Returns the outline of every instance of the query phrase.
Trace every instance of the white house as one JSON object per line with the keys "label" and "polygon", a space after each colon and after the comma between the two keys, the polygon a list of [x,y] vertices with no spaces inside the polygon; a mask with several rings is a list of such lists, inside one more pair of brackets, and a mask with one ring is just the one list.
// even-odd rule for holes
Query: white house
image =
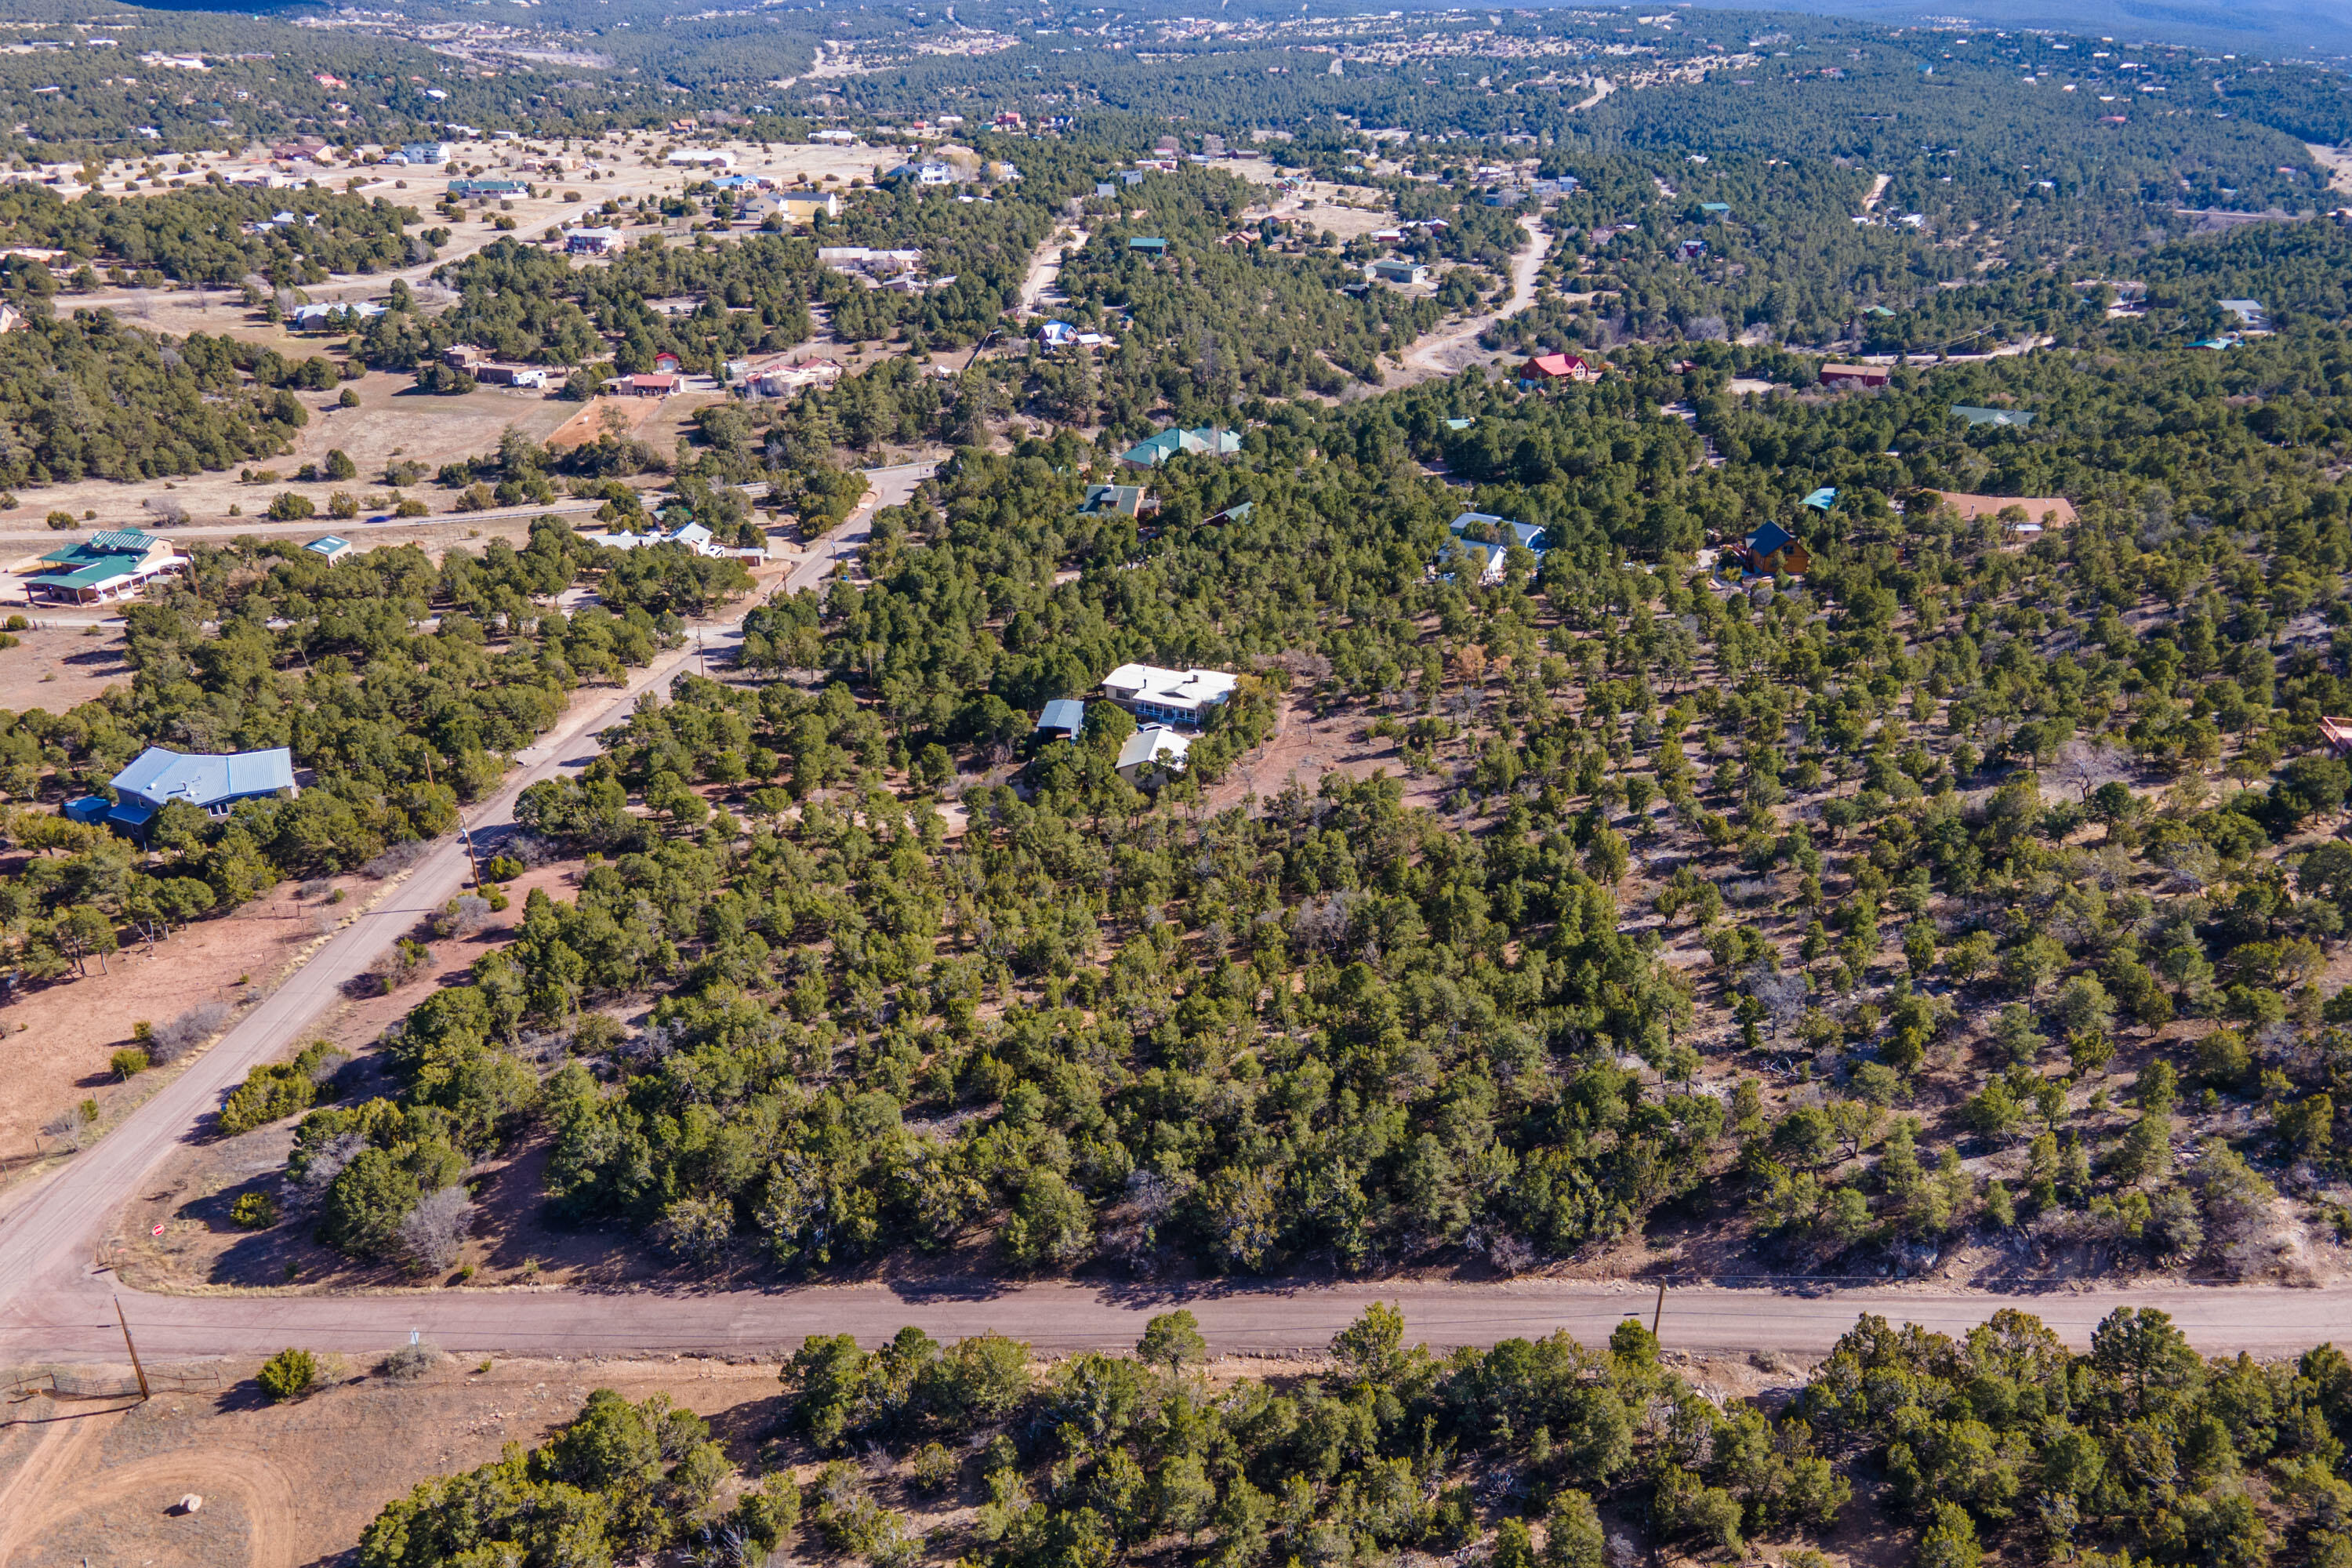
{"label": "white house", "polygon": [[817,254],[821,265],[836,271],[859,272],[877,277],[887,277],[913,272],[921,267],[922,252],[916,248],[882,249],[860,246],[819,247]]}
{"label": "white house", "polygon": [[1230,673],[1196,668],[1180,671],[1137,664],[1124,664],[1110,673],[1100,685],[1104,697],[1141,719],[1196,728],[1202,723],[1208,710],[1229,699],[1237,687],[1237,679]]}
{"label": "white house", "polygon": [[304,551],[323,559],[331,565],[337,564],[356,553],[356,547],[349,541],[339,536],[328,535],[310,542],[303,546]]}
{"label": "white house", "polygon": [[663,543],[677,543],[697,555],[710,557],[730,557],[749,562],[762,562],[768,559],[764,548],[729,547],[718,544],[711,531],[699,522],[688,521],[666,531],[642,534],[608,532],[583,536],[591,543],[621,550],[629,550]]}
{"label": "white house", "polygon": [[593,226],[572,229],[564,233],[566,251],[572,254],[605,255],[622,247],[622,241],[618,229],[611,226]]}
{"label": "white house", "polygon": [[341,311],[355,321],[370,320],[385,313],[386,305],[378,301],[310,303],[301,306],[292,313],[291,323],[299,331],[321,330],[330,324],[330,318]]}

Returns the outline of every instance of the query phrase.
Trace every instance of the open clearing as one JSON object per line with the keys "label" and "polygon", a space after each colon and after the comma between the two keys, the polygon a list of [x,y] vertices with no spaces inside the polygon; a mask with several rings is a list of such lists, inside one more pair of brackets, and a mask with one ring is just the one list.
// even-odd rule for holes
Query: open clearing
{"label": "open clearing", "polygon": [[376,886],[363,878],[337,879],[352,889],[341,906],[303,902],[290,882],[225,917],[199,921],[157,945],[151,956],[143,944],[89,963],[89,973],[28,988],[18,999],[0,1006],[0,1071],[10,1091],[0,1099],[0,1187],[12,1184],[61,1154],[58,1138],[39,1135],[48,1120],[87,1098],[99,1101],[100,1128],[112,1124],[166,1079],[162,1068],[118,1083],[108,1064],[113,1051],[130,1045],[134,1020],[163,1023],[204,1002],[237,1006],[270,989],[319,934],[320,917],[338,921]]}
{"label": "open clearing", "polygon": [[[153,525],[155,515],[143,502],[166,496],[184,508],[191,521],[206,525],[260,521],[274,496],[288,490],[307,496],[317,509],[317,532],[334,531],[350,524],[328,517],[330,497],[340,490],[359,500],[387,504],[384,467],[395,458],[423,466],[427,479],[412,491],[440,510],[449,505],[447,493],[430,486],[430,475],[442,464],[492,451],[509,425],[540,441],[581,406],[536,391],[482,387],[469,394],[447,396],[416,393],[406,375],[371,374],[348,384],[361,399],[359,408],[339,408],[336,392],[299,395],[311,414],[308,425],[296,435],[291,451],[265,462],[280,478],[255,485],[240,481],[237,470],[209,471],[172,480],[127,483],[94,479],[20,492],[20,508],[0,513],[0,530],[39,527],[48,510],[99,513],[85,527]],[[346,452],[359,469],[355,479],[297,483],[292,477],[305,462],[323,465],[335,448]],[[242,507],[245,519],[232,519],[230,506]]]}
{"label": "open clearing", "polygon": [[[35,629],[16,633],[20,646],[0,650],[0,709],[15,714],[37,708],[57,715],[100,696],[110,686],[131,679],[131,668],[124,661],[124,628],[120,620],[99,626],[37,624]],[[20,589],[16,598],[22,600],[21,584],[11,581],[8,585]],[[0,546],[0,556],[9,553],[5,546]]]}
{"label": "open clearing", "polygon": [[[247,1382],[253,1367],[197,1367],[183,1377],[158,1372],[156,1384],[185,1387],[149,1401],[29,1397],[5,1406],[11,1425],[0,1428],[0,1561],[17,1568],[221,1568],[227,1563],[278,1568],[339,1559],[383,1505],[429,1477],[492,1461],[509,1440],[533,1444],[576,1414],[591,1389],[614,1386],[636,1400],[660,1391],[709,1417],[738,1464],[750,1461],[781,1400],[774,1364],[548,1362],[449,1363],[413,1383],[366,1374],[373,1355],[353,1358],[323,1390],[292,1405],[264,1405]],[[128,1365],[94,1375],[97,1383],[130,1386]],[[190,1492],[205,1500],[198,1512],[182,1516],[174,1508]]]}

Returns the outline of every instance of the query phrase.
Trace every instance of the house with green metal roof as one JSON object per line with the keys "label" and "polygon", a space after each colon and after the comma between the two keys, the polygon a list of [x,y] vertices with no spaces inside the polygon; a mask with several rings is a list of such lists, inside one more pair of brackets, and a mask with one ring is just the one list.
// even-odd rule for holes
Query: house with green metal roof
{"label": "house with green metal roof", "polygon": [[133,596],[153,577],[186,570],[188,561],[165,540],[138,530],[102,530],[41,557],[25,577],[28,598],[35,603],[95,604]]}
{"label": "house with green metal roof", "polygon": [[1181,453],[1223,458],[1239,453],[1243,440],[1238,433],[1216,427],[1205,426],[1193,429],[1169,428],[1120,454],[1119,461],[1143,468],[1157,468]]}

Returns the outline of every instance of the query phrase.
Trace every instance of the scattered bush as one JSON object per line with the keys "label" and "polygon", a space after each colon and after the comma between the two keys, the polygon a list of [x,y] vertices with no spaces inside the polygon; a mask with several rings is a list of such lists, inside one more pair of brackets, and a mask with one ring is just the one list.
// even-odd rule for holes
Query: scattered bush
{"label": "scattered bush", "polygon": [[118,1080],[127,1080],[148,1068],[152,1063],[146,1051],[134,1047],[119,1049],[112,1053],[110,1061],[110,1069]]}
{"label": "scattered bush", "polygon": [[274,1403],[282,1403],[298,1397],[312,1387],[319,1374],[318,1362],[312,1353],[305,1350],[289,1348],[281,1351],[263,1364],[257,1375],[257,1381],[265,1396]]}
{"label": "scattered bush", "polygon": [[[207,1001],[190,1007],[162,1026],[152,1026],[146,1038],[150,1057],[158,1066],[170,1064],[219,1033],[230,1016],[233,1010],[224,1003]],[[134,1026],[133,1037],[139,1039],[138,1026]]]}
{"label": "scattered bush", "polygon": [[379,1362],[375,1369],[378,1375],[395,1381],[413,1381],[422,1377],[441,1363],[445,1358],[437,1347],[426,1342],[413,1342],[396,1348]]}
{"label": "scattered bush", "polygon": [[432,845],[421,839],[405,839],[391,844],[360,868],[362,874],[374,879],[383,879],[407,869],[420,862],[431,852]]}
{"label": "scattered bush", "polygon": [[280,1207],[277,1201],[267,1194],[257,1191],[249,1191],[239,1195],[231,1206],[230,1216],[232,1223],[245,1230],[267,1229],[278,1224],[281,1216]]}
{"label": "scattered bush", "polygon": [[398,1235],[401,1247],[412,1268],[426,1271],[445,1269],[457,1262],[477,1210],[462,1186],[451,1185],[426,1194],[399,1224]]}
{"label": "scattered bush", "polygon": [[229,1096],[218,1119],[222,1132],[233,1136],[310,1109],[319,1097],[319,1088],[331,1079],[350,1058],[348,1053],[324,1040],[312,1043],[289,1063],[257,1065]]}

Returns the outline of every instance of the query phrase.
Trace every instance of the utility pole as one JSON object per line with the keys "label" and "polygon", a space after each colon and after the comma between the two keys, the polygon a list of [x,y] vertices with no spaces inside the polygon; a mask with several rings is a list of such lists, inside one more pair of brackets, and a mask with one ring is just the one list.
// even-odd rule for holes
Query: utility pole
{"label": "utility pole", "polygon": [[1662,1279],[1659,1283],[1658,1293],[1654,1311],[1652,1332],[1654,1340],[1657,1337],[1663,1311],[1663,1306],[1666,1291],[1666,1281]]}
{"label": "utility pole", "polygon": [[[478,894],[482,888],[482,876],[468,826],[464,819],[462,805],[458,809],[460,836],[467,854],[474,889]],[[428,746],[425,758],[429,785],[435,785],[431,751]]]}
{"label": "utility pole", "polygon": [[118,1296],[114,1300],[120,1324],[133,1367],[142,1402],[152,1397],[149,1384]]}

